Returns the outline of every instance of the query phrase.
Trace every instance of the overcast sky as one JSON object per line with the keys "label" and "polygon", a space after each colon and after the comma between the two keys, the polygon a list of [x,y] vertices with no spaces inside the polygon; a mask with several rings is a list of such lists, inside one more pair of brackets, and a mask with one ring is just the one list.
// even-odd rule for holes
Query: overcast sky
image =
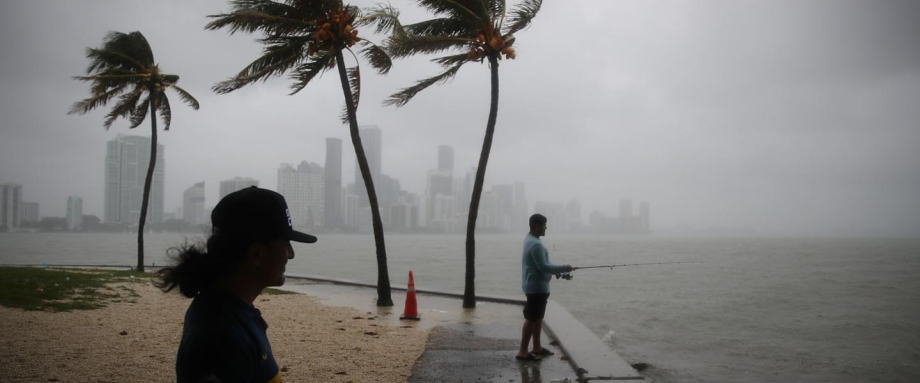
{"label": "overcast sky", "polygon": [[[920,235],[920,1],[805,0],[691,1],[547,0],[531,28],[516,36],[517,59],[500,62],[501,94],[497,128],[486,184],[526,181],[530,202],[580,200],[587,214],[596,209],[614,214],[620,197],[651,202],[654,228],[744,228],[770,235]],[[88,85],[70,78],[86,71],[85,48],[100,46],[107,31],[140,31],[148,38],[161,69],[181,76],[179,84],[200,99],[201,109],[195,112],[174,100],[172,130],[160,135],[165,151],[167,213],[181,205],[181,192],[195,182],[206,181],[208,205],[216,203],[218,181],[236,176],[256,177],[264,187],[277,188],[276,172],[280,163],[323,162],[325,137],[344,138],[344,180],[353,180],[354,157],[346,127],[337,120],[343,100],[337,76],[331,71],[295,96],[288,96],[288,79],[280,78],[226,95],[214,95],[209,87],[239,71],[261,52],[254,35],[204,30],[208,15],[230,10],[228,1],[151,0],[4,1],[0,10],[0,181],[23,184],[23,200],[40,202],[42,216],[63,216],[67,195],[82,195],[85,213],[102,216],[104,143],[120,133],[149,135],[149,122],[130,132],[126,121],[119,121],[107,132],[101,125],[107,108],[85,115],[66,115],[71,103],[89,95]],[[383,129],[383,172],[399,179],[406,190],[423,193],[425,171],[436,166],[438,144],[454,146],[459,173],[476,165],[490,102],[488,66],[468,63],[452,82],[426,90],[404,108],[383,107],[384,97],[440,69],[424,57],[397,61],[389,75],[377,77],[365,63],[359,123]],[[409,23],[426,17],[410,0],[393,1]],[[354,1],[363,7],[377,1]]]}

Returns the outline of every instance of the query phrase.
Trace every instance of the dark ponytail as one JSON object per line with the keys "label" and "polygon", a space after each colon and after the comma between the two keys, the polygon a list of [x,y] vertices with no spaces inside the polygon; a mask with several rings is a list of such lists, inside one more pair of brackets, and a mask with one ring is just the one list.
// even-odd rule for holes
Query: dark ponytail
{"label": "dark ponytail", "polygon": [[214,231],[207,240],[206,244],[186,242],[169,250],[168,253],[175,263],[171,266],[165,267],[157,272],[160,280],[154,284],[163,291],[168,292],[178,287],[181,294],[190,298],[194,297],[201,291],[211,288],[216,281],[238,270],[246,250],[253,241],[245,236],[222,235]]}

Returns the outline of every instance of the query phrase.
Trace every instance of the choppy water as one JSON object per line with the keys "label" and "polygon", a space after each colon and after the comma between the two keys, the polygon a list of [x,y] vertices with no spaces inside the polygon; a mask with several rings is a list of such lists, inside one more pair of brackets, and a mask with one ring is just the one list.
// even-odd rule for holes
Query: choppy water
{"label": "choppy water", "polygon": [[[552,296],[630,361],[651,363],[650,376],[664,382],[920,382],[920,239],[723,239],[581,236],[553,236],[544,239],[554,263],[581,265],[684,260],[695,260],[703,263],[576,271],[575,280],[552,282]],[[136,236],[127,234],[0,234],[0,263],[86,263],[133,264]],[[387,237],[391,282],[404,285],[408,269],[414,271],[418,288],[463,292],[463,236],[391,235]],[[297,257],[288,264],[288,272],[376,282],[376,269],[372,236],[325,235],[314,245],[296,245]],[[523,235],[482,235],[477,240],[477,293],[487,295],[520,296],[520,249]],[[148,263],[165,264],[165,249],[184,240],[182,235],[147,235]]]}

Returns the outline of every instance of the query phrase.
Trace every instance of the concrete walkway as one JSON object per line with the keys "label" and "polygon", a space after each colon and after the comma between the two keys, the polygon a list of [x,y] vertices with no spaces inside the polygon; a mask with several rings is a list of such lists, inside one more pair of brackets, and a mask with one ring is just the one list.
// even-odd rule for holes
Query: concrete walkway
{"label": "concrete walkway", "polygon": [[397,318],[402,311],[406,293],[395,286],[392,292],[395,307],[381,308],[374,305],[376,291],[363,286],[346,286],[295,278],[289,279],[283,288],[319,297],[324,304],[352,307],[361,311],[376,313],[380,319],[395,325],[412,325],[430,329],[431,333],[425,350],[414,366],[408,382],[476,382],[539,383],[614,380],[643,381],[643,377],[563,308],[551,300],[545,320],[542,345],[557,354],[535,362],[519,362],[514,357],[518,349],[523,321],[521,305],[512,299],[501,298],[502,303],[480,301],[475,310],[462,309],[458,300],[450,294],[418,294],[420,321],[401,321]]}

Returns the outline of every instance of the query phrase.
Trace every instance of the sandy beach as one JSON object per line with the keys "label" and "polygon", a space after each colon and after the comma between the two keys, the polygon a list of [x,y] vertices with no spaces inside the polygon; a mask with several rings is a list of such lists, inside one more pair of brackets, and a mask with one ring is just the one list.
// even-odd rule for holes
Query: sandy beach
{"label": "sandy beach", "polygon": [[[147,282],[117,285],[122,298],[101,309],[58,313],[0,307],[0,382],[175,382],[175,355],[181,335],[182,321],[190,300],[174,292],[165,295]],[[428,332],[410,325],[396,327],[384,325],[374,315],[347,308],[324,306],[314,297],[298,294],[284,295],[261,295],[255,302],[269,325],[268,334],[285,382],[405,382],[415,361],[423,352]],[[121,286],[134,290],[138,296],[131,294]]]}

